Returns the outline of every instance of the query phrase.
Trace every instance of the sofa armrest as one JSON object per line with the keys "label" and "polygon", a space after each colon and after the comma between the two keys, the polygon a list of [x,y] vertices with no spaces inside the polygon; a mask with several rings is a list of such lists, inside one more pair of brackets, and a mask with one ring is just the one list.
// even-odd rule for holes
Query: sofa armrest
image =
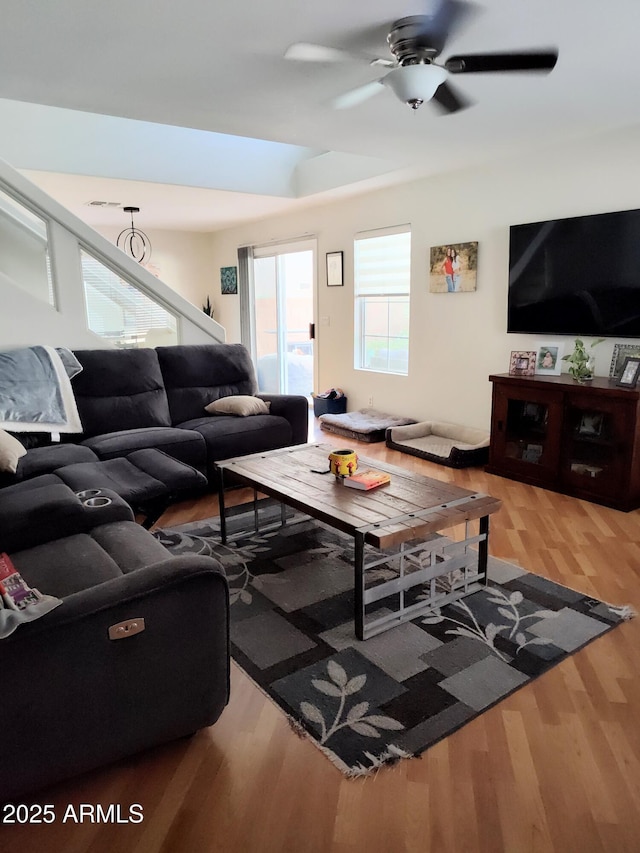
{"label": "sofa armrest", "polygon": [[101,494],[110,499],[111,503],[102,507],[89,507],[66,485],[56,484],[22,491],[10,487],[0,492],[0,552],[10,553],[32,547],[73,534],[85,532],[99,525],[113,521],[134,520],[132,509],[116,493],[101,489]]}
{"label": "sofa armrest", "polygon": [[[12,641],[44,631],[48,632],[56,628],[69,625],[79,620],[86,620],[100,613],[110,612],[114,609],[141,603],[158,593],[168,594],[198,579],[217,588],[225,603],[224,612],[228,614],[228,585],[224,571],[216,559],[205,555],[183,554],[167,558],[95,585],[65,597],[62,605],[39,619],[21,626],[20,631],[11,636]],[[198,602],[194,600],[194,608],[198,610]],[[4,639],[3,648],[7,647]]]}
{"label": "sofa armrest", "polygon": [[[3,746],[3,771],[0,775],[0,802],[103,765],[164,742],[188,735],[216,720],[229,698],[229,639],[227,583],[216,559],[190,554],[165,559],[65,597],[59,607],[2,639],[3,675],[12,686],[3,703],[3,721],[10,734]],[[108,629],[122,622],[143,620],[145,630],[111,640]]]}
{"label": "sofa armrest", "polygon": [[308,399],[301,395],[269,394],[257,394],[256,396],[265,401],[271,403],[270,414],[284,417],[292,426],[292,441],[293,445],[307,443],[308,439],[309,403]]}

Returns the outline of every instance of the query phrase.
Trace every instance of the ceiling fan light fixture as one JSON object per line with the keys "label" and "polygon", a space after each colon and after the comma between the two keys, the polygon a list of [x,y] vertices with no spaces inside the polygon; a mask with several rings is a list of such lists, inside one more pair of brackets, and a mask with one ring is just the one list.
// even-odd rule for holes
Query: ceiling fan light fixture
{"label": "ceiling fan light fixture", "polygon": [[399,66],[388,73],[381,82],[392,90],[399,100],[416,109],[424,102],[431,100],[439,86],[444,82],[447,76],[447,70],[439,66],[429,63],[422,63]]}

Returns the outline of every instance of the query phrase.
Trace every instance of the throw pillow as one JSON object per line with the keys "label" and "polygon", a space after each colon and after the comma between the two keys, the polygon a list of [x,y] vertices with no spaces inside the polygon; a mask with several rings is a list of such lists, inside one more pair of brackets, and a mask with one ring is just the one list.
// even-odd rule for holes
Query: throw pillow
{"label": "throw pillow", "polygon": [[17,469],[18,460],[27,453],[26,449],[19,441],[4,430],[0,430],[0,472],[15,473]]}
{"label": "throw pillow", "polygon": [[269,410],[270,404],[256,397],[245,395],[234,395],[221,398],[205,406],[205,411],[210,414],[219,414],[243,416],[263,414],[268,414]]}

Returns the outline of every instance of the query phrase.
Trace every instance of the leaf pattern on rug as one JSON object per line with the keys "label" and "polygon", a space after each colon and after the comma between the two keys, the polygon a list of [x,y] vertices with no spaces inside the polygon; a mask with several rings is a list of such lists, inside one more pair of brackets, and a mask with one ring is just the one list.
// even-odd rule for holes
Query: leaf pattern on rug
{"label": "leaf pattern on rug", "polygon": [[223,545],[219,542],[212,543],[208,536],[186,533],[168,533],[161,531],[158,540],[166,547],[170,547],[174,553],[194,553],[215,557],[222,563],[229,586],[229,605],[239,604],[252,605],[253,597],[248,587],[252,586],[256,589],[260,589],[266,584],[284,584],[288,581],[274,574],[255,575],[250,571],[248,563],[258,554],[268,552],[269,539],[277,535],[278,531],[264,534],[256,534],[243,540],[243,544],[231,543]]}
{"label": "leaf pattern on rug", "polygon": [[[554,583],[514,566],[507,580],[492,579],[488,587],[479,588],[462,602],[448,603],[391,630],[388,635],[362,644],[352,636],[353,590],[335,582],[334,576],[348,570],[353,560],[353,540],[318,523],[307,521],[271,532],[253,532],[254,513],[250,510],[233,518],[236,531],[248,530],[247,535],[222,547],[217,519],[195,522],[177,530],[160,530],[153,533],[171,554],[198,553],[218,558],[231,580],[231,657],[284,712],[295,730],[313,739],[327,757],[348,777],[364,776],[396,761],[419,754],[597,637],[634,615],[630,607],[616,607]],[[306,590],[292,611],[282,609],[265,595],[257,607],[257,588],[279,582],[287,583],[286,591]],[[434,580],[443,598],[465,578],[456,569]],[[368,573],[368,585],[398,574],[383,563]],[[305,583],[310,569],[325,578],[309,601]],[[552,624],[555,642],[534,636],[556,613],[559,619]],[[420,556],[407,562],[413,572],[427,561]],[[371,658],[361,652],[378,641],[381,647]],[[394,640],[403,636],[401,654],[394,651]],[[307,572],[295,572],[296,564],[307,567]],[[274,625],[283,631],[275,638]]]}
{"label": "leaf pattern on rug", "polygon": [[395,731],[404,730],[404,725],[388,716],[377,714],[368,714],[370,706],[369,701],[362,701],[352,706],[345,714],[347,698],[361,691],[367,680],[366,674],[360,674],[349,678],[344,668],[337,661],[329,660],[327,664],[327,673],[330,680],[315,678],[310,682],[314,688],[325,695],[338,699],[338,708],[332,723],[329,727],[321,710],[314,704],[304,701],[300,703],[300,711],[306,719],[320,726],[321,732],[320,743],[324,745],[337,731],[346,727],[362,736],[370,738],[380,738],[379,729]]}
{"label": "leaf pattern on rug", "polygon": [[540,620],[558,617],[557,611],[541,609],[529,614],[521,614],[517,607],[524,602],[524,597],[520,591],[511,592],[508,596],[500,590],[490,587],[482,592],[487,601],[497,605],[497,613],[511,625],[491,622],[482,627],[479,623],[466,600],[459,600],[455,606],[463,611],[470,618],[472,626],[448,616],[443,615],[440,608],[436,608],[420,621],[424,624],[436,624],[446,620],[459,626],[445,632],[450,635],[463,637],[485,643],[502,661],[508,661],[510,657],[495,648],[495,640],[502,635],[516,644],[516,655],[526,647],[532,645],[544,645],[553,644],[551,639],[535,636],[528,638],[522,629],[525,620]]}

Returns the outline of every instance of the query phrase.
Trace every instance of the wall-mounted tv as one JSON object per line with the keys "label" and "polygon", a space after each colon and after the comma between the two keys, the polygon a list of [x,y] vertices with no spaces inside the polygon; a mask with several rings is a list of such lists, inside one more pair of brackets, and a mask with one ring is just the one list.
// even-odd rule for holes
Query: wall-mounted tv
{"label": "wall-mounted tv", "polygon": [[510,226],[508,311],[508,332],[640,338],[640,209],[618,212],[569,218]]}

